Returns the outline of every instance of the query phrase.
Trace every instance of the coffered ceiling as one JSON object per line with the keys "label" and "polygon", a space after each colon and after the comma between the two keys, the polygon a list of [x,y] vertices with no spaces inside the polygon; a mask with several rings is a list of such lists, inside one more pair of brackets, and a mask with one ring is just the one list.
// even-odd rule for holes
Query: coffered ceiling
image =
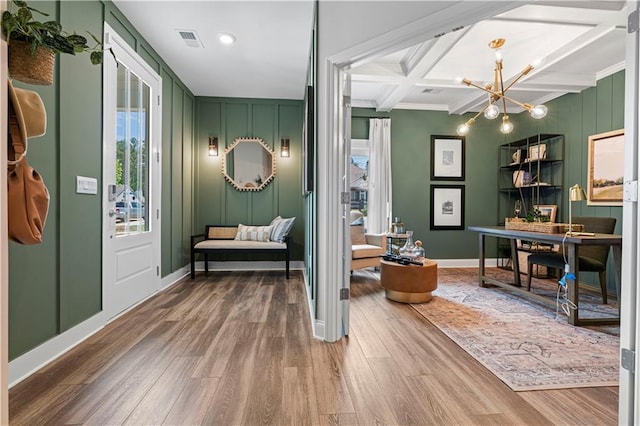
{"label": "coffered ceiling", "polygon": [[[503,48],[504,80],[509,81],[528,64],[536,65],[534,70],[509,90],[510,96],[522,102],[539,104],[567,93],[577,92],[595,85],[597,80],[624,68],[626,21],[623,1],[548,1],[525,5],[490,19],[383,57],[372,59],[349,71],[352,77],[352,106],[372,107],[384,111],[399,108],[442,110],[455,114],[481,110],[488,96],[479,90],[462,85],[459,80],[464,77],[480,84],[492,81],[495,57],[488,44],[492,39],[505,38],[506,42]],[[271,1],[165,1],[113,0],[117,6],[195,95],[262,98],[303,99],[309,55],[313,10],[313,0]],[[199,47],[189,47],[177,30],[194,31]],[[217,36],[223,32],[233,33],[237,41],[229,46],[221,45]],[[517,106],[509,104],[510,112],[520,111]]]}
{"label": "coffered ceiling", "polygon": [[[397,108],[443,110],[455,114],[481,110],[487,103],[489,94],[461,83],[463,77],[481,85],[493,81],[496,53],[488,47],[490,41],[500,38],[507,40],[502,48],[504,84],[513,79],[529,64],[534,65],[534,69],[509,90],[508,94],[516,100],[534,105],[543,103],[567,93],[578,92],[595,85],[597,80],[624,68],[626,24],[626,15],[623,2],[582,2],[576,1],[526,5],[490,19],[383,57],[374,59],[349,71],[352,77],[352,106],[375,107],[382,112]],[[514,103],[507,103],[509,113],[523,110]]]}

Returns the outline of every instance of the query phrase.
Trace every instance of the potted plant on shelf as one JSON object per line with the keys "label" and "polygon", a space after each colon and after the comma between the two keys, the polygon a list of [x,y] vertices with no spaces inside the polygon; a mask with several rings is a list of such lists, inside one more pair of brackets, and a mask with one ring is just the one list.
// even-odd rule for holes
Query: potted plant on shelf
{"label": "potted plant on shelf", "polygon": [[92,64],[100,64],[103,58],[102,43],[92,34],[87,32],[96,43],[94,47],[89,48],[87,38],[75,33],[70,34],[62,30],[61,25],[55,21],[42,22],[35,19],[33,13],[48,17],[48,14],[30,7],[23,0],[13,0],[11,10],[4,11],[2,15],[1,27],[9,47],[8,49],[9,75],[17,80],[32,84],[49,85],[53,83],[53,68],[56,53],[64,53],[73,55],[84,52],[90,52],[90,59]]}

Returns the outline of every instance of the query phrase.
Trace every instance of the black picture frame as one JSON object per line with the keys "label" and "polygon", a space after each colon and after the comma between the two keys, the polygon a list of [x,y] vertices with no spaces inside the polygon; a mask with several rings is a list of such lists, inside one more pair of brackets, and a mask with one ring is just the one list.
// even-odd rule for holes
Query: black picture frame
{"label": "black picture frame", "polygon": [[465,181],[465,144],[466,140],[464,136],[431,135],[431,180]]}
{"label": "black picture frame", "polygon": [[430,230],[464,230],[465,220],[465,189],[464,185],[430,185],[431,212],[430,217]]}
{"label": "black picture frame", "polygon": [[302,164],[303,172],[303,182],[302,189],[303,195],[307,195],[314,190],[315,150],[315,107],[314,90],[313,86],[307,86],[304,103],[305,109],[303,128],[303,160]]}

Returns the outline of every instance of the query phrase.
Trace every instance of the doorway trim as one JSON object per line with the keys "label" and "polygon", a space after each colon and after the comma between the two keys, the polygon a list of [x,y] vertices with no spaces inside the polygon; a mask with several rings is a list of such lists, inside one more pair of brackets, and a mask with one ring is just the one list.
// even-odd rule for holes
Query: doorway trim
{"label": "doorway trim", "polygon": [[106,164],[113,155],[112,148],[106,141],[113,137],[116,123],[115,115],[110,117],[105,113],[116,109],[116,99],[108,93],[117,77],[109,74],[108,65],[104,64],[103,81],[103,107],[105,112],[103,121],[103,151],[102,244],[102,312],[106,314],[106,322],[112,321],[155,294],[161,289],[161,224],[160,217],[161,195],[161,181],[160,177],[162,136],[161,124],[162,118],[162,79],[116,31],[105,22],[104,27],[104,42],[105,50],[111,50],[115,57],[105,54],[105,61],[115,61],[119,52],[128,57],[133,62],[125,66],[134,65],[139,68],[140,72],[147,75],[149,80],[155,80],[156,88],[151,94],[149,115],[150,119],[149,132],[147,136],[151,141],[149,145],[148,162],[149,186],[148,195],[152,203],[146,202],[146,218],[151,235],[152,255],[152,263],[156,270],[152,291],[133,303],[122,311],[110,315],[111,283],[115,282],[114,269],[107,267],[107,262],[114,262],[114,259],[107,260],[110,249],[111,224],[112,220],[107,214],[111,204],[116,204],[109,200],[108,187],[104,178]]}
{"label": "doorway trim", "polygon": [[[318,304],[324,308],[325,328],[324,340],[335,341],[345,336],[342,329],[343,315],[348,315],[349,305],[339,299],[340,288],[348,287],[346,280],[349,274],[345,273],[343,260],[345,249],[343,245],[345,222],[348,218],[343,216],[343,207],[339,201],[342,184],[342,176],[336,166],[344,163],[344,142],[340,132],[342,117],[340,111],[343,78],[346,69],[365,63],[369,59],[385,55],[430,39],[459,27],[472,24],[531,2],[514,1],[496,2],[491,3],[462,1],[452,5],[438,12],[372,38],[365,42],[328,57],[319,70],[319,88],[322,96],[318,103],[318,111],[325,113],[318,116],[318,140],[326,142],[318,144],[318,170],[326,172],[318,175],[317,221],[319,230],[318,235],[318,260],[317,265],[318,283],[325,283],[324,288],[318,288],[319,297],[325,296]],[[319,63],[323,64],[323,58],[319,58]]]}

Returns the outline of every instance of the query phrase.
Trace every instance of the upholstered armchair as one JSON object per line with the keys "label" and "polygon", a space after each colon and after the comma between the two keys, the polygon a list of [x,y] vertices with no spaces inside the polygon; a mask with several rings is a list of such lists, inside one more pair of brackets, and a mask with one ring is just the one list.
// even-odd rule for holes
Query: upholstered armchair
{"label": "upholstered armchair", "polygon": [[351,225],[352,258],[351,261],[351,270],[373,267],[378,267],[380,264],[380,255],[386,253],[386,236],[383,234],[376,234],[364,233],[364,225]]}

